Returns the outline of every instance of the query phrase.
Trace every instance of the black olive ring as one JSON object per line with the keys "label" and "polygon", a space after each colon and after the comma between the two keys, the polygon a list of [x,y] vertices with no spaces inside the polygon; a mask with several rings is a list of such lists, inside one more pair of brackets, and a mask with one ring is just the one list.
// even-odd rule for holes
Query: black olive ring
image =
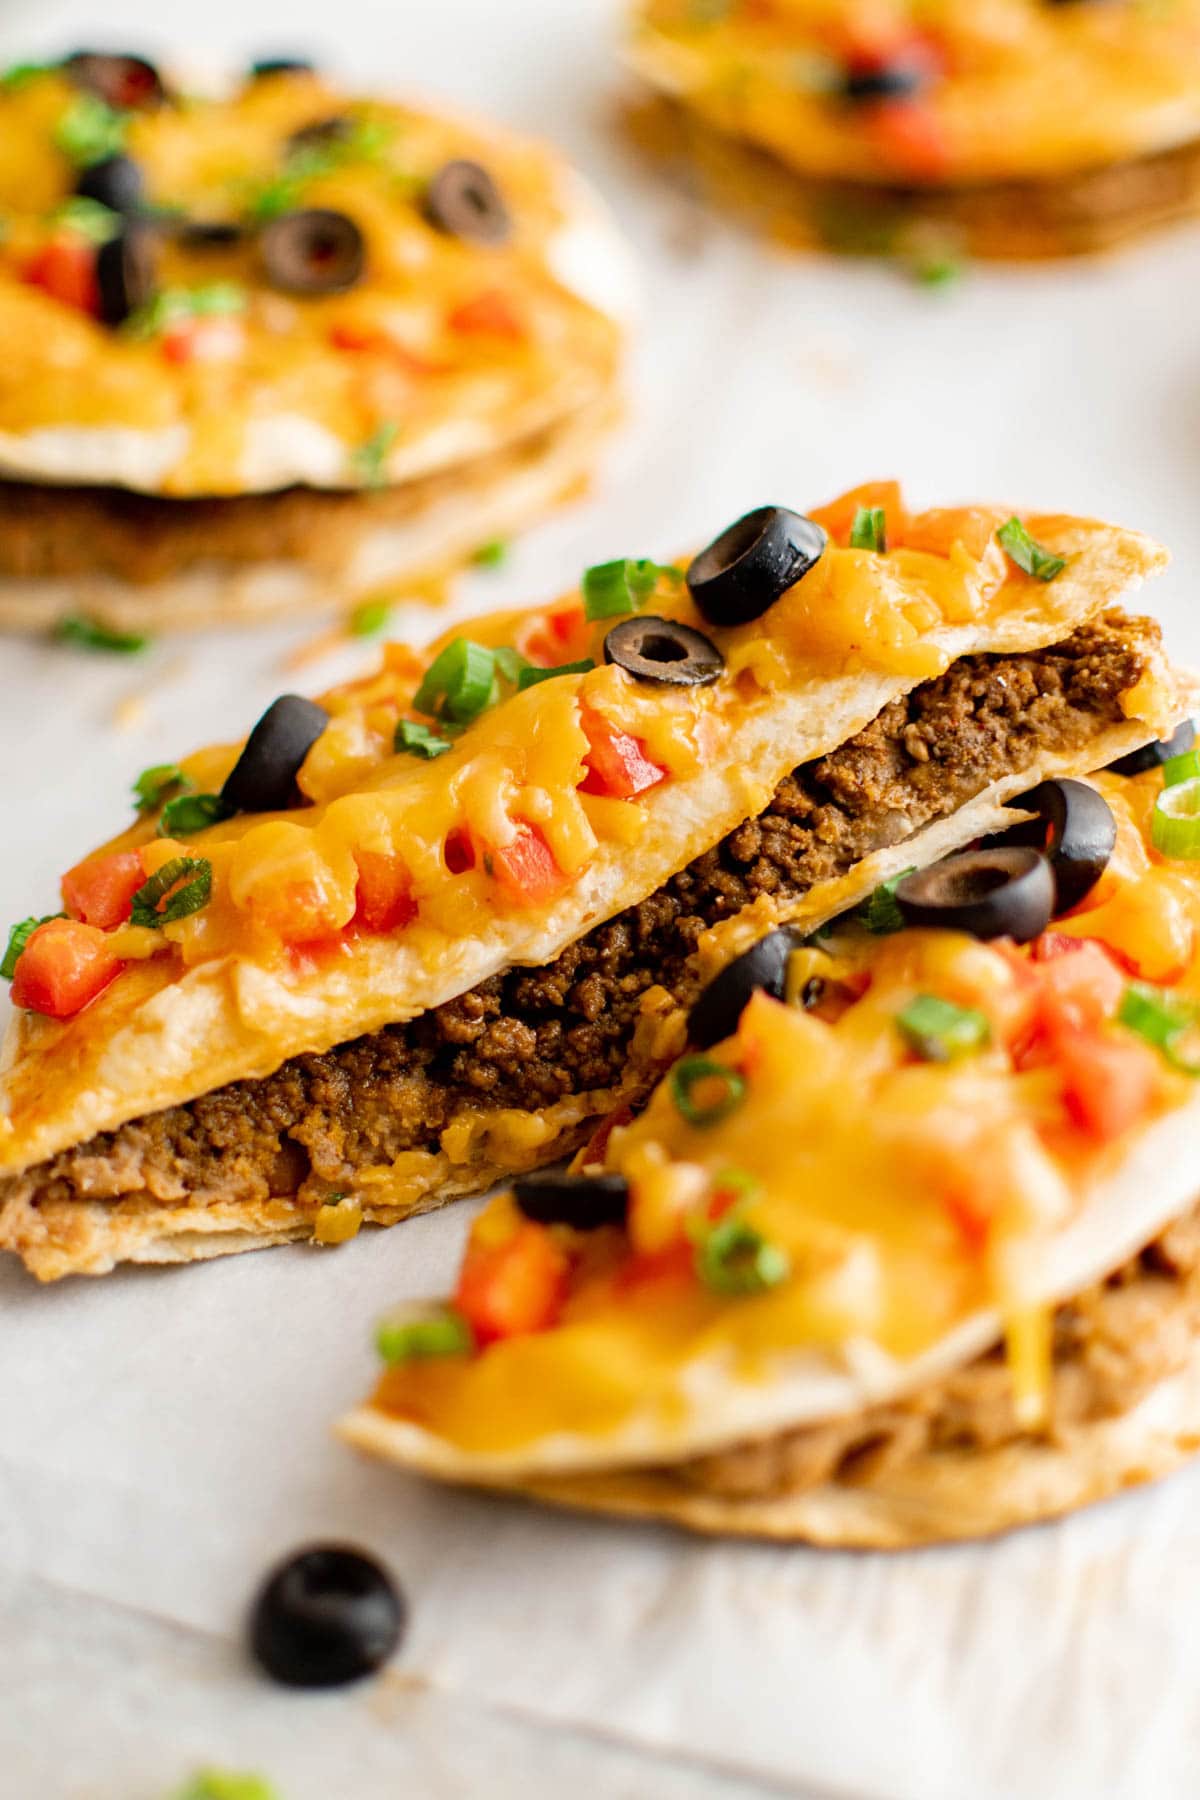
{"label": "black olive ring", "polygon": [[800,935],[786,926],[768,934],[719,972],[698,997],[688,1016],[688,1041],[698,1049],[707,1049],[733,1035],[743,1012],[753,994],[760,990],[779,1000],[785,996],[789,958],[801,943]]}
{"label": "black olive ring", "polygon": [[1173,758],[1194,748],[1196,739],[1195,721],[1185,719],[1168,739],[1148,744],[1124,755],[1107,766],[1109,770],[1127,776],[1133,776],[1161,766]]}
{"label": "black olive ring", "polygon": [[1034,848],[1016,846],[966,851],[903,878],[895,888],[895,901],[907,925],[957,930],[983,940],[1007,937],[1026,943],[1046,929],[1054,913],[1055,879],[1047,858]]}
{"label": "black olive ring", "polygon": [[747,514],[725,530],[693,559],[685,578],[698,612],[712,625],[732,626],[756,620],[814,567],[824,553],[828,540],[824,529],[807,517],[778,506],[763,506]]}
{"label": "black olive ring", "polygon": [[580,1175],[550,1171],[534,1173],[518,1178],[512,1186],[517,1207],[526,1218],[543,1225],[562,1224],[579,1231],[593,1231],[605,1226],[624,1224],[629,1196],[628,1185],[624,1178],[614,1173]]}
{"label": "black olive ring", "polygon": [[666,685],[683,686],[709,685],[718,679],[725,666],[721,652],[702,632],[656,615],[645,614],[623,619],[611,628],[604,641],[605,663],[615,664],[637,679]]}
{"label": "black olive ring", "polygon": [[1037,814],[1036,818],[1006,832],[1000,841],[1005,844],[1029,844],[1044,851],[1050,862],[1056,888],[1055,913],[1069,912],[1093,889],[1107,866],[1116,843],[1116,824],[1111,810],[1099,791],[1084,781],[1069,778],[1047,780],[1026,794],[1007,803],[1012,807]]}
{"label": "black olive ring", "polygon": [[296,778],[309,750],[329,725],[329,715],[315,703],[296,695],[283,695],[270,706],[254,726],[241,753],[221,790],[221,798],[230,812],[254,813],[287,810],[300,801]]}

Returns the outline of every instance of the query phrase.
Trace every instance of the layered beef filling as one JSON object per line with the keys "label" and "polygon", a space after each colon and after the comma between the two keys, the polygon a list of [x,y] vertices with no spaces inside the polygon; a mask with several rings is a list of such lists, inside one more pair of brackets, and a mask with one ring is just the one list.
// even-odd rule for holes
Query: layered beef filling
{"label": "layered beef filling", "polygon": [[699,987],[693,955],[702,932],[764,894],[789,900],[952,811],[1000,776],[1026,769],[1043,751],[1077,751],[1123,718],[1119,697],[1138,681],[1159,634],[1154,622],[1114,614],[1091,624],[1057,646],[1020,656],[972,656],[885,708],[867,728],[832,754],[797,769],[781,784],[768,808],[685,868],[649,898],[589,932],[546,967],[500,975],[418,1019],[344,1044],[322,1055],[299,1055],[266,1079],[240,1082],[104,1134],[1,1186],[0,1201],[112,1200],[125,1195],[254,1201],[296,1196],[309,1205],[352,1183],[358,1170],[388,1165],[407,1150],[436,1150],[445,1126],[469,1112],[505,1108],[530,1110],[617,1086],[625,1077],[641,1000],[657,985],[688,1005]]}
{"label": "layered beef filling", "polygon": [[[781,1497],[831,1482],[859,1485],[880,1481],[917,1456],[986,1452],[1023,1439],[1003,1350],[998,1349],[903,1402],[874,1407],[852,1419],[834,1420],[681,1465],[677,1477],[687,1485],[734,1499]],[[1156,1241],[1105,1281],[1058,1308],[1054,1317],[1053,1368],[1047,1427],[1051,1440],[1081,1426],[1130,1411],[1161,1381],[1181,1371],[1194,1353],[1200,1322],[1200,1211],[1199,1207],[1168,1228]]]}

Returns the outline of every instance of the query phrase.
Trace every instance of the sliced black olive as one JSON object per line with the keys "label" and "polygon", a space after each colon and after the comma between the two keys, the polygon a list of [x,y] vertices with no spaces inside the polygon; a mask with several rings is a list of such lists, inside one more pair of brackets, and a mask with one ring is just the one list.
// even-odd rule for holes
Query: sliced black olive
{"label": "sliced black olive", "polygon": [[255,725],[237,761],[221,789],[221,797],[231,812],[254,813],[287,810],[301,802],[295,779],[309,751],[328,726],[329,714],[308,699],[288,694],[274,701]]}
{"label": "sliced black olive", "polygon": [[159,106],[166,98],[166,86],[154,65],[140,56],[83,50],[72,53],[64,61],[63,68],[74,85],[97,96],[115,110],[147,110]]}
{"label": "sliced black olive", "polygon": [[246,235],[246,228],[236,220],[185,220],[179,222],[175,229],[177,241],[189,248],[201,250],[230,248],[240,243]]}
{"label": "sliced black olive", "polygon": [[76,193],[104,205],[117,212],[136,212],[144,198],[144,178],[139,165],[131,158],[122,154],[117,154],[90,165],[82,171],[76,183]]}
{"label": "sliced black olive", "polygon": [[841,91],[846,99],[856,103],[910,97],[927,84],[928,70],[914,59],[900,56],[888,61],[853,63],[845,70]]}
{"label": "sliced black olive", "polygon": [[306,125],[293,132],[286,141],[286,147],[289,154],[308,149],[325,149],[345,142],[351,138],[355,129],[354,121],[345,115],[335,115]]}
{"label": "sliced black olive", "polygon": [[729,964],[710,982],[693,1005],[688,1020],[688,1041],[699,1049],[705,1049],[733,1035],[745,1007],[755,992],[761,990],[777,999],[784,997],[789,959],[800,943],[799,935],[786,927],[774,930]]}
{"label": "sliced black olive", "polygon": [[112,326],[120,325],[138,308],[144,305],[152,298],[156,288],[156,262],[153,232],[144,224],[129,222],[111,239],[98,247],[96,258],[96,273],[102,320]]}
{"label": "sliced black olive", "polygon": [[255,80],[280,74],[303,73],[312,73],[316,69],[312,61],[297,57],[274,57],[255,60],[250,67],[250,79]]}
{"label": "sliced black olive", "polygon": [[1015,846],[966,851],[903,878],[895,887],[895,900],[907,925],[958,930],[983,940],[1006,936],[1023,943],[1039,935],[1049,923],[1054,911],[1055,883],[1048,859],[1033,848]]}
{"label": "sliced black olive", "polygon": [[1185,753],[1195,747],[1196,729],[1193,721],[1185,720],[1167,740],[1148,744],[1117,759],[1108,766],[1109,770],[1128,776],[1133,776],[1161,766],[1174,757]]}
{"label": "sliced black olive", "polygon": [[623,619],[611,628],[604,641],[605,663],[615,664],[638,679],[669,685],[686,686],[708,685],[718,679],[724,667],[724,660],[719,650],[705,635],[689,627],[656,615],[641,615]]}
{"label": "sliced black olive", "polygon": [[305,296],[343,292],[357,284],[365,267],[365,244],[358,226],[347,216],[331,209],[317,208],[284,213],[269,223],[263,231],[259,243],[270,283],[284,292]]}
{"label": "sliced black olive", "polygon": [[383,1568],[372,1558],[347,1547],[319,1545],[298,1552],[271,1572],[254,1600],[250,1617],[250,1640],[253,1653],[266,1672],[284,1685],[317,1688],[345,1685],[379,1669],[397,1649],[407,1621],[405,1600]]}
{"label": "sliced black olive", "polygon": [[587,1175],[546,1172],[523,1176],[515,1181],[513,1190],[517,1206],[524,1216],[540,1225],[563,1224],[582,1232],[624,1223],[628,1204],[628,1185],[623,1177],[610,1173]]}
{"label": "sliced black olive", "polygon": [[752,511],[725,530],[695,558],[687,572],[687,584],[700,614],[712,624],[728,627],[757,619],[818,562],[827,544],[826,532],[814,521],[781,507],[765,506]]}
{"label": "sliced black olive", "polygon": [[425,195],[424,210],[429,223],[446,233],[469,241],[498,246],[511,236],[511,217],[493,177],[480,164],[466,160],[455,160],[443,166],[432,179]]}
{"label": "sliced black olive", "polygon": [[1069,778],[1046,780],[1028,793],[1008,802],[1013,808],[1038,814],[1037,818],[1015,827],[1003,835],[1004,844],[1028,844],[1042,850],[1049,860],[1056,887],[1055,911],[1062,914],[1078,904],[1100,879],[1111,857],[1116,839],[1116,824],[1111,810],[1101,794],[1085,782]]}

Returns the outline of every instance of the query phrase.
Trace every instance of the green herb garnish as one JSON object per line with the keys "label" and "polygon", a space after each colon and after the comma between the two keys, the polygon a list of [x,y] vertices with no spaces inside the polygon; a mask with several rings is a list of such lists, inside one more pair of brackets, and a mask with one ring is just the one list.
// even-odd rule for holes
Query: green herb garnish
{"label": "green herb garnish", "polygon": [[365,487],[376,489],[385,485],[387,458],[399,433],[399,425],[394,421],[385,421],[367,440],[353,451],[351,460],[356,479]]}
{"label": "green herb garnish", "polygon": [[755,1228],[732,1212],[706,1232],[696,1247],[695,1264],[699,1279],[711,1290],[724,1295],[747,1295],[766,1291],[786,1280],[792,1269],[787,1252],[770,1242]]}
{"label": "green herb garnish", "polygon": [[54,144],[78,167],[87,167],[123,152],[131,114],[111,108],[96,95],[83,92],[75,96],[60,119],[54,133]]}
{"label": "green herb garnish", "polygon": [[1168,759],[1163,766],[1163,779],[1164,787],[1173,787],[1200,776],[1200,750],[1193,748]]}
{"label": "green herb garnish", "polygon": [[1190,1076],[1200,1076],[1200,1058],[1185,1058],[1179,1047],[1182,1040],[1194,1030],[1200,1017],[1200,1011],[1195,1004],[1142,982],[1131,982],[1125,989],[1116,1019],[1158,1050],[1172,1067]]}
{"label": "green herb garnish", "polygon": [[51,216],[55,225],[69,230],[93,244],[100,245],[117,235],[121,227],[120,215],[112,209],[100,202],[85,196],[73,196],[57,207]]}
{"label": "green herb garnish", "polygon": [[[684,1058],[674,1066],[670,1078],[670,1091],[678,1111],[690,1124],[705,1129],[720,1123],[740,1106],[746,1094],[747,1081],[741,1072],[705,1055],[693,1055]],[[707,1083],[713,1083],[717,1091],[706,1104],[697,1097],[696,1090]]]}
{"label": "green herb garnish", "polygon": [[505,540],[495,539],[481,545],[474,553],[472,560],[477,568],[496,569],[503,565],[509,554],[509,545]]}
{"label": "green herb garnish", "polygon": [[582,587],[585,614],[589,621],[621,616],[637,611],[655,590],[662,578],[677,584],[683,581],[683,573],[672,565],[660,565],[648,559],[620,559],[588,568],[584,573]]}
{"label": "green herb garnish", "polygon": [[204,316],[235,315],[245,311],[248,297],[244,288],[231,280],[207,284],[194,289],[168,288],[156,293],[151,300],[131,314],[122,327],[127,335],[140,340],[160,335],[182,320]]}
{"label": "green herb garnish", "polygon": [[286,158],[280,173],[251,188],[244,198],[246,211],[253,222],[264,223],[296,207],[302,202],[306,185],[353,161],[379,161],[392,142],[392,127],[382,119],[360,119],[347,133],[297,145]]}
{"label": "green herb garnish", "polygon": [[376,1348],[383,1361],[392,1366],[421,1358],[466,1354],[474,1349],[474,1337],[468,1321],[453,1309],[447,1307],[397,1314],[381,1322],[376,1331]]}
{"label": "green herb garnish", "polygon": [[1163,855],[1173,859],[1192,860],[1200,858],[1200,777],[1194,777],[1164,787],[1157,797],[1151,819],[1151,834],[1154,847]]}
{"label": "green herb garnish", "polygon": [[916,996],[896,1017],[896,1025],[913,1050],[924,1060],[934,1062],[950,1062],[978,1050],[989,1042],[991,1033],[990,1021],[984,1012],[958,1006],[937,996],[925,994]]}
{"label": "green herb garnish", "polygon": [[134,893],[130,922],[137,926],[156,928],[181,919],[200,910],[210,902],[212,886],[212,864],[205,858],[177,857],[165,864]]}
{"label": "green herb garnish", "polygon": [[910,867],[877,886],[869,897],[857,907],[856,916],[865,929],[875,935],[890,935],[904,928],[905,921],[895,897],[896,886],[915,870]]}
{"label": "green herb garnish", "polygon": [[352,635],[362,637],[375,635],[386,627],[391,615],[391,603],[384,601],[364,602],[355,608],[349,617],[348,628]]}
{"label": "green herb garnish", "polygon": [[1066,559],[1045,549],[1035,541],[1018,518],[1014,516],[996,531],[996,538],[1011,560],[1026,573],[1043,582],[1049,582],[1056,578],[1066,566]]}
{"label": "green herb garnish", "polygon": [[869,508],[859,506],[856,511],[849,538],[849,548],[883,553],[887,550],[886,529],[886,513],[884,508]]}
{"label": "green herb garnish", "polygon": [[493,650],[466,638],[456,638],[440,652],[426,672],[412,702],[415,710],[436,718],[466,725],[479,716],[490,703],[495,686],[496,658]]}
{"label": "green herb garnish", "polygon": [[512,686],[516,688],[523,672],[533,666],[524,655],[511,646],[499,646],[493,651],[497,672]]}
{"label": "green herb garnish", "polygon": [[141,772],[135,781],[132,789],[135,807],[138,812],[145,813],[156,811],[163,802],[177,794],[192,791],[195,783],[176,765],[155,765]]}
{"label": "green herb garnish", "polygon": [[531,665],[521,671],[518,680],[518,691],[523,691],[550,678],[570,674],[582,674],[593,670],[596,665],[592,659],[587,658],[553,667],[542,667]]}
{"label": "green herb garnish", "polygon": [[67,914],[61,913],[39,917],[29,917],[17,923],[11,928],[3,958],[0,962],[0,978],[11,981],[14,975],[17,962],[29,939],[40,926],[54,919],[65,918]]}
{"label": "green herb garnish", "polygon": [[57,623],[53,634],[60,640],[89,650],[125,654],[136,654],[145,650],[151,641],[148,635],[120,632],[83,615],[68,615]]}
{"label": "green herb garnish", "polygon": [[0,87],[13,91],[44,75],[56,72],[57,65],[43,62],[23,61],[11,65],[0,74]]}
{"label": "green herb garnish", "polygon": [[170,837],[192,835],[230,816],[231,808],[219,794],[189,791],[169,800],[163,806],[157,830],[158,837]]}
{"label": "green herb garnish", "polygon": [[198,1771],[174,1796],[174,1800],[280,1800],[276,1788],[259,1774],[206,1769]]}
{"label": "green herb garnish", "polygon": [[422,723],[402,719],[397,724],[394,736],[394,747],[397,752],[410,752],[431,760],[454,748],[450,740],[437,734]]}

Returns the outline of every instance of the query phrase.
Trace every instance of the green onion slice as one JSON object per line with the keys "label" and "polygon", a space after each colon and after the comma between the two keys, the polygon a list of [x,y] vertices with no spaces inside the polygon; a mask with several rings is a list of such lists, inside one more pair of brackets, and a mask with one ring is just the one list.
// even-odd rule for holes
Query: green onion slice
{"label": "green onion slice", "polygon": [[[741,1072],[706,1055],[693,1055],[684,1058],[674,1066],[670,1078],[671,1094],[678,1111],[690,1124],[702,1128],[714,1126],[730,1115],[741,1105],[747,1090],[746,1078]],[[719,1093],[705,1105],[696,1096],[696,1088],[709,1081],[719,1084]]]}
{"label": "green onion slice", "polygon": [[17,962],[29,939],[40,926],[54,919],[65,918],[67,914],[61,913],[40,917],[29,917],[17,923],[11,928],[3,958],[0,962],[0,978],[11,981],[14,977]]}
{"label": "green onion slice", "polygon": [[468,1354],[474,1349],[474,1337],[468,1321],[452,1307],[405,1311],[384,1319],[376,1330],[376,1346],[381,1359],[392,1367],[415,1359]]}
{"label": "green onion slice", "polygon": [[171,837],[192,835],[230,816],[230,807],[219,794],[186,792],[170,800],[163,806],[156,834],[161,837]]}
{"label": "green onion slice", "polygon": [[924,994],[916,996],[896,1017],[896,1025],[910,1045],[923,1060],[937,1062],[952,1061],[978,1050],[989,1042],[991,1033],[990,1022],[986,1014],[976,1010],[962,1007],[933,995]]}
{"label": "green onion slice", "polygon": [[234,281],[221,281],[190,289],[179,287],[162,289],[128,317],[122,328],[125,334],[139,340],[158,336],[183,320],[196,317],[233,316],[245,310],[247,303],[246,289]]}
{"label": "green onion slice", "polygon": [[399,425],[394,421],[386,421],[352,453],[351,461],[354,474],[362,486],[376,489],[386,485],[386,464],[388,456],[399,433]]}
{"label": "green onion slice", "polygon": [[493,651],[497,672],[514,688],[518,686],[522,672],[533,666],[524,655],[511,646],[500,646]]}
{"label": "green onion slice", "polygon": [[578,661],[552,667],[542,667],[530,666],[521,671],[518,681],[518,691],[523,691],[548,679],[558,676],[572,674],[584,674],[594,669],[596,665],[592,659],[586,658]]}
{"label": "green onion slice", "polygon": [[263,1776],[253,1773],[243,1773],[209,1768],[197,1771],[175,1796],[173,1800],[280,1800],[276,1788]]}
{"label": "green onion slice", "polygon": [[177,921],[202,909],[210,901],[212,886],[212,864],[205,858],[177,857],[168,862],[144,883],[133,896],[131,924],[152,928]]}
{"label": "green onion slice", "polygon": [[495,570],[503,565],[509,555],[509,547],[506,541],[501,539],[495,539],[481,545],[475,552],[472,559],[476,567]]}
{"label": "green onion slice", "polygon": [[1165,856],[1183,860],[1200,859],[1200,777],[1193,777],[1164,788],[1157,798],[1151,820],[1151,834],[1154,847]]}
{"label": "green onion slice", "polygon": [[585,616],[592,621],[635,613],[664,579],[677,584],[683,580],[682,571],[671,565],[660,565],[649,559],[620,559],[586,569],[582,583]]}
{"label": "green onion slice", "polygon": [[902,880],[915,871],[910,867],[877,886],[870,896],[857,908],[856,916],[865,929],[875,935],[888,935],[904,929],[905,921],[895,897],[895,889]]}
{"label": "green onion slice", "polygon": [[1169,788],[1200,777],[1200,750],[1193,748],[1167,760],[1162,769],[1164,786]]}
{"label": "green onion slice", "polygon": [[791,1261],[786,1251],[770,1242],[755,1228],[732,1212],[714,1225],[696,1246],[695,1265],[699,1279],[711,1290],[724,1295],[748,1295],[766,1291],[786,1280],[791,1271]]}
{"label": "green onion slice", "polygon": [[466,638],[455,638],[435,659],[426,672],[413,701],[415,710],[459,724],[469,724],[484,711],[491,701],[495,682],[496,660],[494,650]]}
{"label": "green onion slice", "polygon": [[886,513],[884,508],[869,508],[859,506],[856,511],[849,538],[849,548],[883,553],[887,550],[886,527]]}
{"label": "green onion slice", "polygon": [[362,637],[372,636],[385,629],[391,614],[391,604],[385,601],[361,603],[350,615],[348,626],[351,635]]}
{"label": "green onion slice", "polygon": [[96,95],[84,92],[76,95],[60,118],[54,133],[55,145],[78,167],[88,167],[123,151],[131,114],[111,108]]}
{"label": "green onion slice", "polygon": [[997,540],[1013,562],[1026,573],[1043,582],[1049,582],[1056,578],[1066,566],[1066,559],[1045,549],[1034,540],[1020,520],[1014,516],[996,531]]}
{"label": "green onion slice", "polygon": [[1188,1057],[1181,1048],[1181,1042],[1195,1028],[1200,1017],[1200,1008],[1190,1001],[1167,993],[1147,983],[1132,982],[1126,987],[1116,1019],[1157,1049],[1174,1068],[1193,1077],[1200,1076],[1200,1049],[1195,1057]]}
{"label": "green onion slice", "polygon": [[117,212],[100,202],[85,196],[72,196],[61,204],[52,215],[53,224],[70,230],[94,245],[102,244],[116,236],[121,227],[121,218]]}
{"label": "green onion slice", "polygon": [[138,654],[150,644],[149,636],[141,634],[119,632],[83,615],[70,615],[59,620],[54,635],[60,640],[89,650],[126,654]]}
{"label": "green onion slice", "polygon": [[449,751],[453,746],[450,740],[437,734],[424,724],[408,720],[400,720],[397,725],[394,740],[394,748],[398,753],[409,752],[431,760]]}
{"label": "green onion slice", "polygon": [[190,778],[176,765],[155,765],[141,772],[135,781],[132,789],[136,811],[143,813],[156,811],[163,802],[174,795],[193,791],[194,785]]}

